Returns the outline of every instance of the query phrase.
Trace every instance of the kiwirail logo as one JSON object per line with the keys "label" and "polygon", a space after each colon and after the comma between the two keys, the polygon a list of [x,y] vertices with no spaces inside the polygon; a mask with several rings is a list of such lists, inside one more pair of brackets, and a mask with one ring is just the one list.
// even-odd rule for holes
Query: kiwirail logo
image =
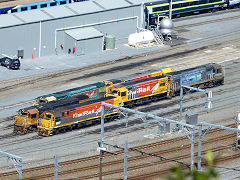
{"label": "kiwirail logo", "polygon": [[81,113],[74,113],[72,117],[75,118],[82,117],[94,114],[94,112],[96,116],[97,115],[101,112],[101,107],[95,111],[94,109],[93,109],[89,111],[85,111]]}
{"label": "kiwirail logo", "polygon": [[156,89],[157,91],[159,84],[158,83],[156,84],[155,85],[151,90],[152,94]]}
{"label": "kiwirail logo", "polygon": [[154,93],[154,91],[158,89],[158,83],[156,84],[151,88],[151,86],[150,85],[146,87],[141,87],[137,89],[134,91],[129,90],[128,92],[128,96],[133,95],[140,94],[148,92],[150,93]]}

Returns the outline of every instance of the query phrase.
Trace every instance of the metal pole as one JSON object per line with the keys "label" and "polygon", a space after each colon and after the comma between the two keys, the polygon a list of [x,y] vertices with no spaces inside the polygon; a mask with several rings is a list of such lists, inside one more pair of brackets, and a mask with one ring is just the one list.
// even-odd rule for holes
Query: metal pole
{"label": "metal pole", "polygon": [[128,127],[128,113],[126,113],[126,127]]}
{"label": "metal pole", "polygon": [[201,155],[202,137],[203,135],[202,130],[202,126],[206,126],[213,127],[221,129],[230,130],[230,131],[239,132],[240,134],[240,129],[231,128],[219,125],[212,124],[203,122],[200,122],[199,125],[199,138],[198,153],[198,168],[200,171],[201,167]]}
{"label": "metal pole", "polygon": [[103,147],[104,135],[104,117],[105,111],[104,113],[105,109],[105,107],[106,106],[102,105],[101,116],[101,134],[100,145],[101,149]]}
{"label": "metal pole", "polygon": [[[180,121],[182,124],[182,116],[183,106],[182,108],[183,104],[183,88],[181,85],[180,94]],[[181,125],[180,128],[181,129],[182,129]]]}
{"label": "metal pole", "polygon": [[[237,131],[236,143],[236,147],[234,148],[238,149],[239,147],[239,141],[240,133],[238,132]],[[239,127],[240,123],[240,113],[238,113],[237,118],[237,124],[236,122],[237,126],[237,129],[240,129],[240,125]]]}
{"label": "metal pole", "polygon": [[42,41],[41,43],[42,39],[42,24],[40,20],[39,25],[39,57],[41,57],[41,47]]}
{"label": "metal pole", "polygon": [[194,150],[195,136],[195,130],[196,129],[192,128],[192,132],[191,145],[191,169],[195,168],[194,167]]}
{"label": "metal pole", "polygon": [[207,109],[207,113],[209,113],[210,112],[208,106],[209,99],[208,96],[208,92],[206,91],[205,95],[206,93],[206,99],[205,108]]}
{"label": "metal pole", "polygon": [[172,19],[172,0],[168,0],[170,1],[169,6],[169,19]]}
{"label": "metal pole", "polygon": [[150,19],[149,12],[148,14],[148,23],[147,21],[148,25],[148,29],[150,25],[150,24],[149,20],[150,21],[149,17]]}
{"label": "metal pole", "polygon": [[99,175],[99,180],[102,180],[102,162],[103,156],[103,152],[104,151],[100,150],[100,162]]}
{"label": "metal pole", "polygon": [[166,135],[166,122],[164,122],[163,125],[163,134]]}
{"label": "metal pole", "polygon": [[202,125],[199,125],[199,136],[198,151],[198,170],[201,170],[201,153],[202,139]]}
{"label": "metal pole", "polygon": [[55,154],[55,175],[54,179],[57,180],[58,178],[58,156],[59,155]]}
{"label": "metal pole", "polygon": [[125,141],[125,146],[124,153],[125,151],[124,156],[124,180],[127,180],[127,160],[128,146],[128,140]]}
{"label": "metal pole", "polygon": [[148,130],[147,127],[148,129],[148,124],[147,119],[148,118],[144,117],[145,125],[144,126],[145,130],[145,134],[148,134]]}
{"label": "metal pole", "polygon": [[144,29],[144,5],[142,1],[141,6],[141,24],[140,27],[141,25],[140,29]]}
{"label": "metal pole", "polygon": [[22,180],[22,159],[19,159],[19,180]]}
{"label": "metal pole", "polygon": [[116,106],[111,104],[105,103],[101,103],[104,105],[109,106],[109,107],[118,109],[122,111],[126,111],[130,113],[134,113],[145,117],[147,118],[151,118],[156,119],[160,121],[164,121],[165,123],[165,121],[171,123],[178,124],[185,127],[191,128],[191,129],[195,127],[193,125],[185,124],[187,123],[182,123],[178,121],[171,120],[166,118],[164,118],[151,114],[144,113],[139,111],[129,109],[122,107]]}
{"label": "metal pole", "polygon": [[[102,107],[101,112],[101,135],[100,144],[100,148],[103,148],[104,136],[104,117],[105,111],[104,113],[105,109],[105,107],[102,103],[101,109]],[[99,180],[102,180],[102,164],[103,156],[103,152],[104,151],[100,150],[100,159],[99,174]]]}
{"label": "metal pole", "polygon": [[145,125],[144,127],[145,129],[148,128],[148,124],[147,119],[148,118],[144,117]]}
{"label": "metal pole", "polygon": [[161,133],[161,125],[159,121],[158,123],[158,130],[159,136]]}

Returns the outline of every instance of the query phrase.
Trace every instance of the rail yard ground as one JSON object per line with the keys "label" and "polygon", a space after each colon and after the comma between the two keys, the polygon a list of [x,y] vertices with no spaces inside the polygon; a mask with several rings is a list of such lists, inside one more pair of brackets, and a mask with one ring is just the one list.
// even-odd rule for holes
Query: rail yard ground
{"label": "rail yard ground", "polygon": [[[98,167],[99,163],[97,148],[97,143],[100,137],[100,129],[99,125],[73,131],[51,137],[44,138],[40,137],[34,132],[24,135],[13,135],[13,117],[18,109],[31,105],[35,97],[44,94],[121,76],[160,67],[170,67],[176,70],[212,62],[219,63],[225,68],[225,85],[208,89],[213,91],[213,108],[210,113],[206,113],[204,106],[205,99],[203,94],[199,93],[188,94],[184,96],[184,113],[199,113],[199,122],[206,122],[228,126],[235,127],[236,116],[240,106],[239,80],[240,76],[240,37],[239,33],[240,25],[240,11],[221,13],[181,19],[177,19],[175,25],[179,33],[179,39],[162,47],[146,48],[135,50],[124,51],[120,48],[113,51],[111,55],[80,57],[76,59],[72,57],[61,57],[23,60],[21,71],[11,71],[1,68],[1,73],[7,73],[0,83],[0,111],[1,118],[0,122],[1,136],[0,150],[15,154],[23,158],[23,177],[39,179],[53,179],[54,171],[53,165],[48,169],[44,167],[33,170],[26,171],[27,168],[53,164],[53,157],[57,151],[60,162],[76,159],[58,167],[61,172],[59,178],[66,179],[98,179]],[[129,147],[136,147],[145,152],[157,154],[167,158],[176,159],[185,163],[190,164],[190,142],[185,133],[171,132],[164,136],[157,134],[156,125],[153,121],[149,120],[149,128],[144,130],[144,124],[139,117],[132,115],[129,119],[129,128],[125,128],[125,119],[111,122],[106,125],[105,141],[110,144],[118,145],[124,148],[124,141],[128,137]],[[232,147],[237,135],[233,133],[214,129],[204,136],[203,151],[212,150],[215,154],[221,154],[219,166],[240,169],[239,156],[240,151],[234,151]],[[143,156],[135,152],[129,152],[128,178],[133,179],[145,177],[156,178],[167,172],[166,168],[175,163],[162,161],[153,157]],[[174,120],[179,120],[179,97],[175,97],[169,100],[165,100],[134,108],[137,110]],[[115,177],[120,180],[123,176],[123,152],[118,152],[118,156],[105,155],[103,171],[104,179],[111,179]],[[2,172],[9,172],[15,169],[11,167],[7,167],[5,158],[1,157],[0,162],[0,179],[17,179],[17,174],[5,174]],[[221,179],[239,179],[238,172],[224,169],[218,169],[221,173]],[[73,70],[72,65],[76,60],[82,61]],[[197,143],[195,143],[195,162],[197,162]],[[87,67],[85,63],[91,60],[91,66]],[[109,150],[113,151],[117,150],[109,146]],[[109,60],[115,55],[114,61]],[[151,143],[159,143],[154,145],[148,145]],[[59,70],[57,73],[52,70]],[[98,65],[99,61],[103,64]],[[117,61],[119,57],[123,58]],[[85,157],[85,159],[76,160]],[[137,54],[141,52],[145,54]]]}

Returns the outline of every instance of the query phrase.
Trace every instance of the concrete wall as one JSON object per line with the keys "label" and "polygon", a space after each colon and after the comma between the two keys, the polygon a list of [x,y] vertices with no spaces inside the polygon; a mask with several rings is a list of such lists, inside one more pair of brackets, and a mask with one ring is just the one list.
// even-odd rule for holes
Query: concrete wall
{"label": "concrete wall", "polygon": [[[95,28],[104,34],[111,34],[116,36],[116,40],[120,39],[127,38],[130,33],[136,32],[139,23],[140,18],[132,18],[135,16],[140,17],[141,13],[141,6],[133,6],[135,7],[130,7],[108,11],[105,11],[96,13],[56,19],[46,21],[38,22],[11,27],[1,28],[0,31],[0,40],[2,41],[0,44],[0,54],[4,53],[8,55],[17,55],[17,49],[24,49],[24,58],[28,58],[41,56],[52,55],[57,53],[61,54],[61,50],[60,45],[64,40],[64,30],[69,29],[72,27],[87,27],[91,26]],[[55,43],[57,48],[55,51]]]}

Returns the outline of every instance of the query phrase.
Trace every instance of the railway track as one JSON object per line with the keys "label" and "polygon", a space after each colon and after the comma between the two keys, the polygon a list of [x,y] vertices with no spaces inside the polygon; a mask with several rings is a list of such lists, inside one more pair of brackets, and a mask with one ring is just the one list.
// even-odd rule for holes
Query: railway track
{"label": "railway track", "polygon": [[[26,135],[21,135],[19,136],[24,138],[22,139],[16,138],[13,137],[17,137],[11,133],[10,134],[6,134],[0,137],[2,141],[0,145],[5,147],[10,146],[15,144],[15,145],[33,140],[39,139],[43,138],[36,135],[35,134],[37,133],[32,133],[31,137],[25,136]],[[145,112],[149,112],[153,113],[154,111],[155,110],[165,108],[172,106],[176,106],[179,104],[178,99],[176,102],[175,98],[172,100],[168,100],[163,103],[159,104],[148,105],[148,106],[137,108],[139,110]],[[55,141],[55,144],[61,144],[61,142],[69,142],[76,138],[77,139],[78,139],[85,136],[90,136],[94,134],[98,134],[100,133],[99,129],[97,130],[92,130],[82,133],[84,134],[79,134],[72,136],[68,138],[61,138],[59,141]],[[238,86],[234,87],[230,86],[230,84],[235,84],[235,79],[231,80],[233,81],[227,80],[226,86],[230,88],[225,88],[221,86],[216,88],[219,90],[214,90],[214,94],[216,95],[220,95],[227,92],[231,90],[236,90],[240,88]],[[169,113],[175,116],[175,118],[174,119],[178,117],[179,109],[178,107],[174,109],[167,112],[165,112],[158,114],[159,116],[164,117],[168,115]],[[118,125],[111,125],[108,127],[106,127],[106,131],[109,132],[109,130],[113,132],[113,131],[117,131],[118,129],[124,125],[123,121],[122,123],[118,123]],[[203,98],[203,96],[199,95],[195,97],[195,95],[192,96],[184,99],[184,103],[187,103],[192,101],[197,101],[199,98]],[[122,134],[129,133],[130,131],[134,131],[141,130],[143,126],[140,126],[132,128],[129,130],[125,130],[119,133]],[[136,124],[138,124],[143,123],[138,119],[134,119],[129,122],[129,126],[136,126]],[[198,108],[199,106],[203,106],[205,105],[201,103],[194,106],[189,106],[186,108],[191,109]],[[150,129],[151,127],[156,125],[150,121],[149,125]],[[231,75],[232,75],[238,72],[239,71],[234,71],[230,70]],[[7,139],[9,138],[14,138],[10,141],[4,141],[2,140]],[[219,99],[221,100],[215,100],[215,103],[218,103],[223,100]],[[32,152],[27,150],[26,149],[25,154],[30,153]],[[41,144],[41,146],[46,146],[45,142],[44,144]],[[21,148],[17,149],[15,150],[21,151]],[[236,65],[233,63],[232,68]],[[9,127],[12,131],[12,127],[13,126]],[[237,97],[230,97],[234,99]],[[53,147],[57,149],[57,146]]]}
{"label": "railway track", "polygon": [[239,19],[240,17],[240,16],[235,16],[231,17],[228,17],[220,19],[215,20],[211,20],[197,23],[186,25],[182,26],[178,26],[176,29],[176,31],[182,29],[193,27],[203,25],[215,23],[219,22],[232,20]]}
{"label": "railway track", "polygon": [[[133,149],[129,149],[129,152],[133,150],[134,154],[128,158],[128,171],[130,175],[132,171],[136,171],[140,169],[152,167],[162,165],[166,167],[155,173],[159,175],[167,171],[166,164],[170,163],[165,160],[161,161],[157,161],[151,162],[147,153],[168,158],[169,159],[173,159],[177,161],[181,161],[186,163],[190,162],[190,157],[189,153],[190,147],[189,140],[183,137],[173,139],[137,147]],[[76,177],[82,179],[89,179],[98,177],[98,156],[93,156],[93,157],[81,159],[65,162],[59,163],[59,169],[62,169],[60,173],[59,172],[59,177],[69,177],[70,174],[76,174],[80,171],[82,175]],[[237,136],[234,134],[224,133],[223,130],[213,129],[208,132],[207,135],[209,137],[211,134],[211,138],[204,139],[203,144],[203,148],[210,150],[213,152],[220,152],[229,148],[232,144],[227,144],[227,146],[223,146],[221,145],[223,142],[227,142]],[[123,158],[124,152],[121,150],[116,152],[117,156],[114,161],[110,160],[113,158],[112,155],[105,154],[103,159],[107,159],[103,165],[103,170],[108,169],[103,172],[103,176],[109,177],[116,177],[115,175],[123,172],[122,166],[123,162]],[[32,174],[40,174],[35,172],[49,172],[46,174],[32,177],[35,179],[46,179],[54,177],[54,173],[48,173],[53,171],[54,165],[46,166],[28,169],[23,171],[23,175]],[[3,177],[9,178],[18,175],[14,172],[8,173],[0,174],[0,178]],[[147,152],[143,155],[134,151],[136,149],[140,151]],[[141,177],[145,176],[144,172],[142,175],[131,177],[137,179]],[[171,147],[175,145],[173,144],[182,144],[183,146]],[[88,174],[85,172],[95,172],[88,175],[82,176],[84,174]],[[113,170],[107,170],[114,166],[116,168]],[[206,154],[206,150],[202,150],[202,154]],[[239,159],[240,155],[239,152],[237,157],[235,154],[234,158],[238,157]],[[195,143],[195,151],[197,148],[197,143]],[[76,168],[72,169],[69,169],[70,166]],[[230,155],[227,159],[232,158]],[[219,142],[220,146],[216,146]],[[230,125],[231,128],[235,125]],[[196,151],[195,156],[196,158],[197,153]],[[196,138],[199,136],[196,134]],[[205,146],[210,146],[211,148],[207,147]],[[217,137],[216,135],[221,135]],[[226,157],[223,158],[226,160]],[[170,146],[171,148],[167,148]],[[154,158],[158,159],[157,157]],[[70,170],[63,170],[68,169]]]}
{"label": "railway track", "polygon": [[[142,106],[135,108],[137,110],[142,112],[153,113],[154,111],[155,110],[167,108],[172,106],[176,106],[179,104],[179,100],[176,101],[176,98],[175,98],[171,100],[168,100],[164,103],[154,103],[154,105],[150,104],[146,105],[142,107]],[[224,88],[224,90],[222,90],[222,87],[215,87],[219,90],[215,90],[214,93],[215,97],[217,95],[222,95],[220,94],[225,93],[231,90],[232,91],[238,90],[240,87],[240,86],[233,86],[229,87],[229,84],[233,84],[236,82],[234,81],[239,81],[238,78],[237,80],[227,81],[226,86],[230,88]],[[201,98],[204,98],[204,95],[200,95],[202,94],[198,95],[192,95],[189,97],[184,99],[184,103],[186,103],[197,100]],[[171,111],[168,110],[165,114],[164,112],[160,114],[158,116],[165,117],[170,113],[174,115],[177,115],[179,110],[179,108],[178,108]],[[34,135],[33,137],[21,140],[10,141],[12,145],[28,141],[32,139],[36,139],[36,138]],[[3,139],[16,136],[15,134],[9,133],[11,134],[7,134],[0,136],[0,139],[4,140]],[[201,103],[194,106],[187,107],[187,109],[192,109],[196,108],[200,106],[204,107],[204,104]],[[9,129],[13,129],[13,125],[4,128],[0,128],[0,129],[4,130]],[[219,104],[219,101],[223,101],[221,99],[219,100],[215,100],[215,103]],[[10,144],[0,144],[0,145],[5,146],[11,145]],[[88,135],[96,133],[99,133],[99,131],[97,132],[88,133]],[[232,99],[237,98],[235,97],[231,97]],[[131,115],[132,114],[129,114],[129,118]],[[111,127],[113,129],[117,129],[112,127]],[[232,72],[230,73],[234,73],[236,72]],[[9,119],[6,120],[9,121]],[[37,132],[32,132],[35,133]]]}
{"label": "railway track", "polygon": [[[132,65],[128,65],[116,66],[110,69],[105,70],[101,70],[97,72],[89,73],[85,75],[79,76],[75,78],[68,79],[64,81],[59,82],[56,84],[60,83],[62,84],[75,81],[82,80],[100,75],[105,74],[121,71],[125,69],[129,69],[129,68],[133,69],[139,66],[148,64],[149,63],[155,63],[159,61],[161,61],[161,63],[167,62],[172,58],[180,58],[186,55],[189,55],[197,53],[200,51],[206,50],[209,46],[204,46],[206,47],[196,48],[198,49],[189,50],[188,52],[184,51],[180,53],[176,53],[172,55],[167,56],[158,58],[154,58],[150,60],[139,62],[141,63],[132,63]],[[27,86],[30,84],[37,84],[50,79],[57,78],[65,76],[76,73],[79,73],[79,71],[83,71],[92,69],[96,68],[97,64],[96,66],[87,68],[77,68],[73,70],[69,70],[53,73],[43,74],[45,75],[40,75],[33,79],[30,77],[19,79],[20,83],[16,84],[15,85],[16,80],[12,80],[0,83],[0,93],[3,92],[7,92],[12,89],[17,89],[18,87]],[[34,100],[28,100],[19,103],[6,106],[0,106],[0,111],[3,110],[14,107],[20,106],[25,104],[29,104],[34,102]],[[12,84],[10,83],[14,82],[14,84],[5,86],[5,85],[9,83]],[[213,45],[212,46],[220,45],[218,43]],[[106,64],[111,64],[112,62],[108,63]]]}
{"label": "railway track", "polygon": [[[120,65],[127,62],[127,60],[133,60],[135,57],[126,57],[129,59],[123,59],[118,62],[109,73],[107,70],[108,66],[113,65],[111,61],[103,66],[105,70],[101,70],[99,66],[92,67],[89,69],[83,67],[83,73],[79,73],[80,69],[74,72],[70,78],[70,73],[64,75],[69,77],[64,78],[60,75],[55,76],[53,72],[52,76],[54,81],[55,78],[56,82],[52,85],[57,85],[68,82],[69,79],[78,82],[79,80],[83,80],[91,78],[95,76],[94,69],[97,69],[97,75],[109,74],[115,71],[125,71],[126,69],[124,65]],[[84,147],[88,140],[84,139],[85,136],[93,136],[97,134],[99,135],[99,130],[95,128],[92,129],[84,131],[84,133],[76,135],[77,134],[72,134],[71,137],[65,137],[61,135],[54,137],[56,144],[51,144],[53,138],[48,138],[48,142],[46,141],[38,141],[38,145],[42,147],[46,147],[50,149],[60,148],[61,145],[64,141],[66,146],[71,145],[75,148],[74,144],[79,145],[80,143],[72,140],[81,138],[81,144]],[[219,96],[222,94],[227,94],[228,91],[236,91],[238,88],[238,77],[236,77],[240,72],[234,67],[238,65],[239,61],[235,60],[236,64],[234,63],[231,64],[227,63],[226,75],[228,83],[224,84],[227,86],[221,86],[214,89],[214,95]],[[175,61],[171,58],[185,58],[184,51],[188,49],[188,47],[179,45],[172,47],[176,50],[182,49],[179,54],[175,53],[175,55],[164,57],[166,53],[161,52],[163,55],[155,57],[155,61],[143,61],[147,64],[142,64],[141,68],[149,67],[157,63],[170,63],[178,68],[180,68],[188,64],[191,60],[180,62]],[[0,144],[2,148],[3,147],[15,145],[14,150],[22,152],[21,145],[26,142],[33,142],[35,135],[11,136],[7,135],[0,137],[2,144]],[[237,43],[236,39],[234,40],[235,31],[231,36],[231,40],[225,40],[229,38],[227,35],[218,42],[217,37],[213,36],[212,40],[217,40],[213,43],[208,43],[209,44],[192,50],[190,49],[186,55],[191,56],[202,53],[210,48],[214,49],[214,45],[219,48],[226,45],[224,43]],[[178,106],[178,101],[174,102],[175,97],[173,100],[167,101],[163,101],[163,103],[157,104],[151,104],[148,112],[154,113],[158,113],[162,116],[166,116],[170,113],[175,117],[177,117],[178,111],[176,107],[175,107],[168,112],[159,113],[157,110],[160,108],[174,106]],[[48,82],[48,79],[43,77],[39,82],[30,79],[32,78],[27,76],[25,85],[27,86],[27,81],[32,82],[31,86],[35,87],[42,83],[44,87],[48,87],[51,82]],[[12,91],[16,90],[12,86],[17,85],[16,89],[21,89],[20,85],[24,85],[24,79],[18,87],[18,83],[13,82],[14,80],[0,85],[1,89],[7,87],[7,90]],[[68,171],[67,168],[74,164],[72,161],[68,161],[70,166],[65,166],[65,170],[62,171],[64,177],[65,172],[65,175],[76,179],[79,179],[80,176],[76,175],[76,178],[74,174],[77,172],[74,168]],[[124,166],[116,164],[116,166],[122,166],[116,170],[107,170],[105,174],[106,178],[113,175],[110,173],[115,173],[114,176],[122,172],[118,171]],[[109,132],[120,129],[118,128],[125,123],[117,123],[114,125],[110,125],[107,127]],[[196,105],[188,105],[187,108],[196,109],[204,104],[199,103]],[[34,151],[32,147],[21,153],[23,156]],[[95,162],[96,172],[92,175],[88,175],[96,178],[98,175],[98,167],[96,162]],[[0,130],[8,131],[11,127],[11,124],[7,127],[0,127]],[[137,63],[133,62],[130,67],[130,69],[137,69]],[[40,174],[36,172],[32,174],[37,178],[44,178],[44,176],[41,177],[41,172]],[[193,95],[190,99],[189,97],[184,98],[184,103],[189,104]],[[53,165],[49,165],[52,167],[48,169],[46,167],[46,171],[50,172],[54,172]],[[194,95],[194,100],[197,101],[204,96],[198,95],[196,99]],[[224,100],[217,98],[215,102],[218,103],[222,103]],[[221,54],[217,56],[213,54],[214,57],[222,58],[225,54]],[[127,130],[124,130],[118,134],[131,133]],[[227,104],[223,107],[218,107],[216,111],[226,108]],[[10,106],[6,107],[1,106],[2,110],[6,109],[11,108]],[[136,119],[136,120],[132,123],[136,125],[140,121]],[[132,165],[132,171],[137,171],[136,167]],[[239,96],[229,96],[229,98],[235,99]],[[197,43],[202,42],[207,44],[207,40],[195,42]],[[75,166],[81,167],[76,160],[75,162]],[[136,56],[144,60],[144,55]],[[139,127],[133,127],[132,130],[138,130]],[[98,157],[97,155],[93,161],[98,161]],[[142,107],[138,107],[136,108],[144,110],[144,106]],[[114,135],[109,133],[107,137],[111,137]],[[88,143],[95,143],[97,142],[92,140]],[[228,106],[234,106],[233,102],[232,104],[228,104]],[[133,176],[136,178],[142,178],[139,176]],[[233,114],[229,120],[232,121]],[[167,52],[170,53],[174,51],[170,50]],[[109,166],[103,167],[107,169],[110,167]],[[164,167],[160,170],[164,172]],[[121,68],[123,69],[118,70],[117,67]],[[178,158],[178,156],[173,156],[174,158]],[[232,53],[228,53],[229,57]],[[41,167],[37,172],[41,171]],[[81,168],[77,170],[81,172]],[[115,177],[123,177],[119,175]],[[5,93],[2,90],[0,93]],[[151,146],[146,149],[151,149]],[[109,156],[105,155],[106,159]],[[13,107],[18,107],[14,105],[13,103]],[[16,174],[12,176],[17,177]],[[157,52],[154,54],[157,56]],[[5,123],[3,119],[2,123]],[[53,177],[53,174],[49,177]],[[87,175],[81,177],[87,177]],[[82,164],[89,162],[87,161]],[[179,157],[181,161],[181,157],[179,156]],[[147,168],[151,162],[146,167]],[[30,175],[32,173],[29,171]],[[106,174],[109,172],[109,175]],[[17,143],[19,146],[17,147]]]}

